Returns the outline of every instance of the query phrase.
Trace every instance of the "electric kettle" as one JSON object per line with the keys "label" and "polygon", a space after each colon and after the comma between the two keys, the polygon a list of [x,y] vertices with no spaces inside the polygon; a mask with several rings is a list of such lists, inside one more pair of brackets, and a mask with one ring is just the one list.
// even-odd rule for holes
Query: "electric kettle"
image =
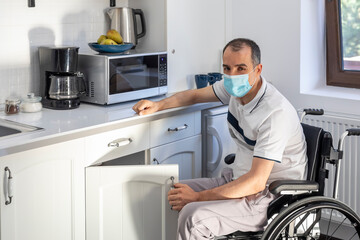
{"label": "electric kettle", "polygon": [[[144,37],[146,33],[146,27],[144,15],[142,9],[134,9],[126,7],[121,7],[119,8],[108,8],[107,11],[108,16],[110,17],[111,23],[110,29],[114,29],[118,31],[122,37],[124,42],[131,43],[136,46],[139,38]],[[136,15],[140,15],[141,27],[142,30],[139,34],[137,31],[137,24]]]}

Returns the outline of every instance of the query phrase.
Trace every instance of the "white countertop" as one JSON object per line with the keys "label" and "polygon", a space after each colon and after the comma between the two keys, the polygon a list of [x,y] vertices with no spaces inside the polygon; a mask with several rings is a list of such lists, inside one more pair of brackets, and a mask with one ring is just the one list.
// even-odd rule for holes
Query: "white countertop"
{"label": "white countertop", "polygon": [[[24,133],[17,135],[0,138],[0,156],[27,150],[87,136],[101,132],[154,120],[175,115],[182,113],[196,111],[220,105],[217,103],[210,103],[196,104],[192,106],[170,109],[143,116],[138,115],[132,110],[132,106],[138,101],[134,101],[106,106],[81,103],[79,108],[70,110],[54,110],[43,108],[42,111],[35,113],[20,113],[13,115],[7,115],[1,111],[0,118],[42,128],[42,130],[32,132]],[[151,98],[156,101],[165,97]]]}

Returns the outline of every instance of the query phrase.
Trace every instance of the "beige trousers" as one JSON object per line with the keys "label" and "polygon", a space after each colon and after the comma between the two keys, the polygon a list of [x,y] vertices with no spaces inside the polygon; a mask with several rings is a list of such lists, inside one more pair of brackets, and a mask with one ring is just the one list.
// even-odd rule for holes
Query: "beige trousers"
{"label": "beige trousers", "polygon": [[[213,239],[217,236],[225,235],[239,230],[244,232],[249,231],[259,231],[263,230],[267,223],[267,208],[269,204],[276,197],[266,189],[262,192],[239,199],[196,202],[189,203],[179,212],[177,240],[196,240]],[[230,181],[233,176],[232,169],[226,168],[223,172],[221,178],[203,178],[180,181],[189,185],[195,191],[200,191],[213,188],[224,184]]]}

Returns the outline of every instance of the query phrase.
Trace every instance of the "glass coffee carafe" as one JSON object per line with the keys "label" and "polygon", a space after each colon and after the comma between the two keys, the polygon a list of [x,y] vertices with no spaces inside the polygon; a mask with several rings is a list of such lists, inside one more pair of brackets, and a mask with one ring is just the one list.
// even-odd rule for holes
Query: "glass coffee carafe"
{"label": "glass coffee carafe", "polygon": [[86,91],[86,87],[84,77],[82,73],[79,72],[75,74],[77,75],[51,75],[50,77],[49,98],[54,99],[60,100],[65,99],[72,99],[77,98],[81,95],[79,94],[84,94]]}

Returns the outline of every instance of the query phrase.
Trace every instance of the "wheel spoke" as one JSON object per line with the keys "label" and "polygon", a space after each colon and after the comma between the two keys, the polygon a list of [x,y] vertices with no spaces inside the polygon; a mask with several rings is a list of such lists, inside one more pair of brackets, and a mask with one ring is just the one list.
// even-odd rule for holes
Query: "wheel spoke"
{"label": "wheel spoke", "polygon": [[351,238],[348,240],[352,240],[357,234],[357,232],[355,232]]}
{"label": "wheel spoke", "polygon": [[343,220],[337,227],[333,232],[331,235],[332,238],[335,233],[343,223],[346,219],[345,217]]}
{"label": "wheel spoke", "polygon": [[330,213],[330,219],[328,225],[326,236],[326,240],[328,240],[328,234],[329,230],[332,217],[333,208]]}

